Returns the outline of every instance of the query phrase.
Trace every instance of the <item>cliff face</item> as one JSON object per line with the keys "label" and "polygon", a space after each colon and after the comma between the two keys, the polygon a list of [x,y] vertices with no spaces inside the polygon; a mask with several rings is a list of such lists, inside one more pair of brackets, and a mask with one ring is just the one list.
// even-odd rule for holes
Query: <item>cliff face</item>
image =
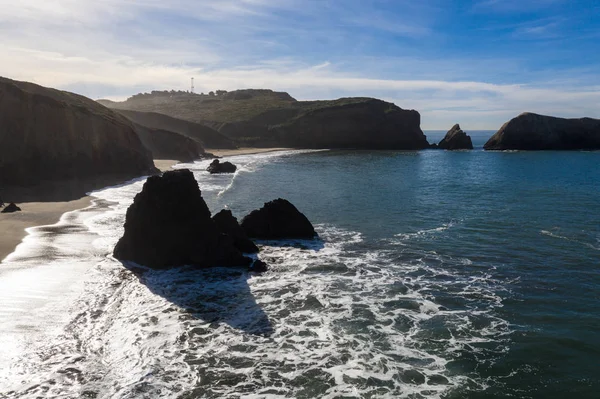
{"label": "cliff face", "polygon": [[[147,128],[173,132],[189,138],[200,143],[204,148],[217,149],[233,149],[237,148],[236,144],[230,139],[212,128],[211,127],[153,112],[146,112],[116,109],[114,110],[132,121]],[[108,100],[102,100],[102,103],[110,107],[115,102],[108,102]]]}
{"label": "cliff face", "polygon": [[528,113],[524,113],[504,124],[488,141],[483,148],[487,150],[568,150],[591,149],[600,149],[600,120],[588,118],[574,119],[567,119]]}
{"label": "cliff face", "polygon": [[104,103],[111,108],[155,112],[203,124],[217,130],[240,146],[314,148],[414,149],[423,149],[429,146],[420,128],[420,116],[417,111],[401,109],[393,104],[370,98],[346,98],[330,101],[297,101],[286,93],[280,93],[267,90],[240,90],[215,96],[205,96],[186,93],[161,93],[136,95],[122,103],[108,102]]}
{"label": "cliff face", "polygon": [[336,104],[304,112],[284,124],[272,127],[277,133],[278,139],[283,146],[309,148],[351,148],[374,149],[399,149],[414,150],[430,147],[420,127],[420,114],[413,110],[404,110],[392,104],[373,99],[345,104]]}
{"label": "cliff face", "polygon": [[455,124],[447,133],[446,135],[438,145],[440,149],[452,150],[473,149],[472,141],[470,136],[468,135],[461,129],[459,124]]}
{"label": "cliff face", "polygon": [[50,180],[79,179],[104,175],[124,179],[155,172],[151,154],[142,144],[131,123],[121,116],[94,101],[75,94],[42,87],[31,83],[14,81],[0,77],[0,185],[31,185]]}
{"label": "cliff face", "polygon": [[154,159],[164,159],[177,160],[183,162],[189,162],[199,158],[205,155],[205,151],[200,143],[182,135],[169,131],[157,129],[152,129],[138,124],[134,124],[137,133],[144,147],[150,150]]}

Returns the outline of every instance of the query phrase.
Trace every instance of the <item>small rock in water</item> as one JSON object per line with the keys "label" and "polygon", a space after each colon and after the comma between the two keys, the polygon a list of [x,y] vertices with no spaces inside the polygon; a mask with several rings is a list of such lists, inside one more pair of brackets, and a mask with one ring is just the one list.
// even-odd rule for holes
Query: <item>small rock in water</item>
{"label": "small rock in water", "polygon": [[19,207],[14,203],[11,203],[5,207],[1,212],[2,213],[11,213],[21,211],[21,208]]}
{"label": "small rock in water", "polygon": [[237,170],[237,166],[233,164],[230,162],[225,162],[221,163],[219,159],[214,159],[211,163],[207,169],[207,171],[211,173],[211,174],[226,173],[233,173]]}
{"label": "small rock in water", "polygon": [[257,259],[252,265],[250,268],[250,271],[261,273],[268,271],[268,267],[266,263],[263,261],[259,259]]}
{"label": "small rock in water", "polygon": [[242,219],[241,226],[249,237],[264,239],[290,239],[294,238],[303,239],[312,239],[317,235],[310,221],[292,204],[286,200],[281,198],[265,203],[261,209],[253,211]]}

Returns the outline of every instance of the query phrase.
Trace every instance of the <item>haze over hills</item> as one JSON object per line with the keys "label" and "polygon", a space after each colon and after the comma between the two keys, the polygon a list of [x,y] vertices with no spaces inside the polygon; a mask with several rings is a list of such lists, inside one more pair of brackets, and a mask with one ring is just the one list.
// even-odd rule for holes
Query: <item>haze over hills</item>
{"label": "haze over hills", "polygon": [[124,102],[99,100],[102,104],[114,109],[160,113],[176,118],[198,123],[211,127],[234,141],[241,146],[284,146],[298,148],[365,148],[418,149],[427,148],[428,144],[420,126],[420,114],[413,110],[404,110],[391,103],[371,98],[358,97],[324,101],[297,101],[287,93],[268,90],[247,89],[228,92],[222,91],[209,95],[170,91],[134,95]]}

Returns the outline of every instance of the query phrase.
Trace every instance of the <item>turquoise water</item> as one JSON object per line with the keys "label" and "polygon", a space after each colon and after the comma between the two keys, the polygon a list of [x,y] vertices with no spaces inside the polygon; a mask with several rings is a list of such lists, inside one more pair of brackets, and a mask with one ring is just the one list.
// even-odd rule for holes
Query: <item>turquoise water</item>
{"label": "turquoise water", "polygon": [[590,398],[597,397],[600,387],[600,180],[600,152],[485,152],[476,150],[471,152],[422,151],[418,152],[369,152],[355,151],[312,153],[278,158],[262,166],[259,173],[242,174],[231,188],[213,201],[213,206],[227,202],[236,214],[242,214],[269,199],[281,196],[289,199],[314,222],[361,233],[363,240],[352,249],[359,258],[372,251],[386,258],[377,265],[413,264],[416,269],[399,271],[389,282],[419,285],[419,280],[426,280],[426,291],[420,293],[443,309],[464,311],[457,322],[455,314],[428,320],[418,347],[447,356],[453,337],[467,338],[448,355],[447,374],[469,376],[473,381],[445,394],[449,397],[512,397],[562,398],[569,394]]}

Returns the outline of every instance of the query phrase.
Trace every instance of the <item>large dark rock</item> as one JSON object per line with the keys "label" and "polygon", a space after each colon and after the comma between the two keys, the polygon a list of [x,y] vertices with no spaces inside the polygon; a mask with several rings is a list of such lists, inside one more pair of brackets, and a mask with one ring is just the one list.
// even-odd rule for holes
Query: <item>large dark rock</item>
{"label": "large dark rock", "polygon": [[455,124],[447,133],[445,137],[439,142],[438,148],[448,150],[454,150],[473,149],[472,141],[470,136],[465,133],[460,127],[459,124]]}
{"label": "large dark rock", "polygon": [[21,211],[21,208],[19,207],[14,203],[11,203],[5,207],[1,212],[2,213],[11,213]]}
{"label": "large dark rock", "polygon": [[292,204],[286,200],[281,198],[265,203],[261,209],[253,211],[242,219],[241,226],[249,237],[264,239],[284,239],[288,238],[311,239],[317,236],[314,228],[308,219]]}
{"label": "large dark rock", "polygon": [[220,233],[225,234],[233,238],[235,247],[243,253],[255,253],[259,251],[258,247],[250,240],[230,210],[226,210],[224,209],[212,217]]}
{"label": "large dark rock", "polygon": [[31,186],[54,180],[97,178],[101,176],[113,176],[112,184],[135,177],[156,172],[151,154],[142,144],[129,120],[90,99],[76,94],[44,87],[31,83],[0,78],[0,186]]}
{"label": "large dark rock", "polygon": [[194,265],[200,267],[223,266],[244,266],[249,264],[250,259],[243,256],[241,252],[235,247],[233,238],[220,233],[213,220],[192,172],[186,169],[166,172],[161,176],[152,176],[146,181],[141,192],[135,196],[134,202],[127,211],[124,234],[114,249],[114,258],[130,261],[153,268],[159,269],[185,265]]}
{"label": "large dark rock", "polygon": [[524,113],[504,124],[487,142],[483,147],[487,150],[577,150],[586,149],[593,150],[600,149],[600,120],[588,118],[574,119],[567,119],[528,113]]}
{"label": "large dark rock", "polygon": [[207,169],[207,171],[211,173],[211,174],[226,173],[234,173],[237,169],[237,167],[233,164],[229,162],[225,162],[221,163],[219,159],[214,159],[211,163]]}

